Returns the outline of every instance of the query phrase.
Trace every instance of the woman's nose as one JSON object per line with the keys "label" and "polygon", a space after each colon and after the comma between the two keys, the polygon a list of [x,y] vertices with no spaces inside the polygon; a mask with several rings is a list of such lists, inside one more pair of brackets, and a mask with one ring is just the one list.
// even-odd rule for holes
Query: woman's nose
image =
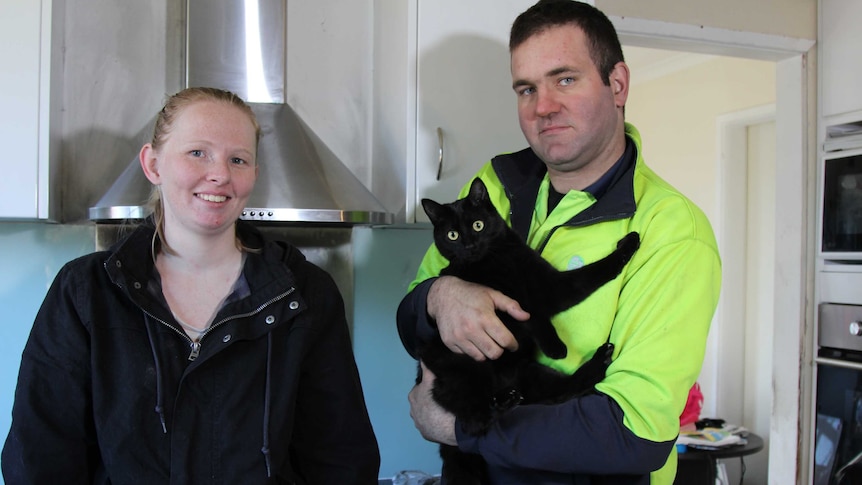
{"label": "woman's nose", "polygon": [[213,159],[209,165],[208,180],[218,183],[224,183],[230,180],[231,171],[230,170],[230,162],[227,160]]}

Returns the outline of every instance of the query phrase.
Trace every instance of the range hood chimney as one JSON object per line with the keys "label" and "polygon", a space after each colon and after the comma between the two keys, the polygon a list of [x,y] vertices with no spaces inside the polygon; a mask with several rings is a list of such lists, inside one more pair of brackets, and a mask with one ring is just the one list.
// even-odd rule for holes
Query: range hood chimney
{"label": "range hood chimney", "polygon": [[[232,91],[247,101],[256,115],[262,131],[258,153],[259,175],[255,188],[240,219],[283,224],[391,224],[394,218],[285,101],[286,0],[187,0],[186,45],[186,85],[215,87]],[[136,156],[95,206],[89,208],[89,219],[99,222],[119,222],[144,218],[151,185],[143,173]]]}

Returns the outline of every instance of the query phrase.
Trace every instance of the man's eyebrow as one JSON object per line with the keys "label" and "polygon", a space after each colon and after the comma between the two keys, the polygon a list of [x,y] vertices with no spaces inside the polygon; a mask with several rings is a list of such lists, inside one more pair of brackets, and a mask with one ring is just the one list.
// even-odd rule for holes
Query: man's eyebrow
{"label": "man's eyebrow", "polygon": [[527,86],[531,86],[534,84],[525,80],[517,80],[513,82],[512,87],[513,89],[517,89],[519,87]]}
{"label": "man's eyebrow", "polygon": [[555,76],[566,73],[571,73],[573,74],[577,72],[577,70],[573,68],[566,66],[560,66],[546,73],[545,77],[550,77]]}
{"label": "man's eyebrow", "polygon": [[[554,77],[563,74],[577,74],[577,70],[571,67],[567,66],[560,66],[549,71],[545,73],[543,77]],[[513,82],[512,87],[514,89],[525,86],[531,86],[535,84],[525,80],[517,80]]]}

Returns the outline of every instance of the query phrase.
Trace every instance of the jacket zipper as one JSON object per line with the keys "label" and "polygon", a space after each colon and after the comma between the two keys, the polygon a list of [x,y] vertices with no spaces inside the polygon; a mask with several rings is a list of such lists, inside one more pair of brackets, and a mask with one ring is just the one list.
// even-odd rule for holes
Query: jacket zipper
{"label": "jacket zipper", "polygon": [[292,287],[281,294],[276,296],[265,302],[253,311],[227,317],[215,323],[195,340],[192,340],[186,333],[179,330],[175,327],[153,315],[146,310],[142,310],[149,316],[167,327],[189,342],[190,349],[190,353],[188,357],[188,361],[194,361],[199,356],[202,344],[201,343],[204,337],[217,327],[231,320],[255,315],[270,305],[286,297],[295,291],[295,287]]}

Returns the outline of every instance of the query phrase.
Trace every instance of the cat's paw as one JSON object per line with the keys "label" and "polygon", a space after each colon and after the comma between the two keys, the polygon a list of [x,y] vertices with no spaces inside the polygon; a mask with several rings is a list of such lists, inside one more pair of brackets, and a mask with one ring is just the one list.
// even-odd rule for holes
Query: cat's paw
{"label": "cat's paw", "polygon": [[565,344],[558,338],[543,342],[540,345],[541,350],[545,353],[545,355],[552,359],[561,359],[566,357],[567,353],[567,348]]}
{"label": "cat's paw", "polygon": [[491,397],[491,407],[495,412],[500,413],[507,411],[513,408],[523,402],[524,398],[520,391],[513,387],[509,387],[498,391]]}
{"label": "cat's paw", "polygon": [[612,358],[615,347],[613,343],[607,342],[599,347],[596,351],[593,357],[593,360],[600,360],[604,366],[609,366],[612,361]]}
{"label": "cat's paw", "polygon": [[582,395],[590,392],[594,389],[596,385],[604,379],[608,367],[612,361],[614,346],[612,343],[608,342],[598,347],[590,359],[581,366],[577,370],[570,378],[571,388],[578,391],[572,395]]}
{"label": "cat's paw", "polygon": [[617,245],[618,250],[622,251],[627,257],[631,257],[634,253],[639,247],[640,243],[639,234],[633,231],[629,233],[620,240]]}

